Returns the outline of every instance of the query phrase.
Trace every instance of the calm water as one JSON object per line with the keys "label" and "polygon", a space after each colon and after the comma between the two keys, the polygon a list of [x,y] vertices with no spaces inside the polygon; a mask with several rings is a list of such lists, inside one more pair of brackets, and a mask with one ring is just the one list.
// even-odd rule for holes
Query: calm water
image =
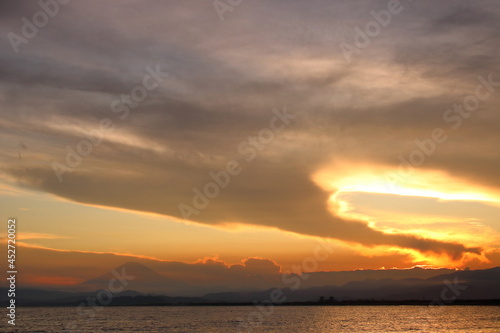
{"label": "calm water", "polygon": [[[264,313],[251,306],[233,307],[107,307],[98,312],[86,309],[83,314],[78,314],[75,308],[18,308],[16,328],[8,328],[4,318],[0,328],[0,332],[216,332],[318,332],[322,333],[333,332],[468,332],[500,332],[500,307],[486,306],[455,306],[439,307],[411,306],[351,306],[279,307],[263,309]],[[251,330],[243,326],[249,319],[254,325]],[[76,325],[74,329],[68,329],[70,325]],[[88,318],[94,314],[95,318]]]}

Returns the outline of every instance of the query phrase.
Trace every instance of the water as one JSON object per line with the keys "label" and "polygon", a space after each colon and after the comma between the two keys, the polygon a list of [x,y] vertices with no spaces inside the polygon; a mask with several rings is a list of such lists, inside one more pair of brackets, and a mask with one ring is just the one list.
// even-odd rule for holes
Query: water
{"label": "water", "polygon": [[[85,309],[79,314],[76,307],[40,308],[17,308],[16,328],[8,327],[5,316],[0,326],[0,332],[177,332],[293,332],[318,332],[322,333],[335,332],[461,332],[466,333],[483,332],[500,332],[500,307],[490,306],[438,306],[434,307],[418,306],[288,306],[264,308],[260,311],[254,306],[212,306],[208,307],[106,307],[97,312],[91,309]],[[251,329],[243,327],[249,320],[254,324]],[[70,325],[75,325],[73,329],[69,329]]]}

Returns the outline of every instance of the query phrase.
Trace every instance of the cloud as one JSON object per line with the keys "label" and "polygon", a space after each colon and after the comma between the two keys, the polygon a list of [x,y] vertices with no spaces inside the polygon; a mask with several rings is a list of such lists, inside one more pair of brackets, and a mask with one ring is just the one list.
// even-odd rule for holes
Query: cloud
{"label": "cloud", "polygon": [[65,236],[58,235],[52,234],[43,233],[23,232],[18,232],[17,236],[16,234],[16,239],[20,241],[32,240],[49,239],[55,239],[68,238]]}
{"label": "cloud", "polygon": [[[64,289],[70,285],[97,278],[128,262],[137,262],[150,268],[160,274],[176,281],[180,281],[192,286],[192,295],[202,295],[210,292],[264,290],[274,287],[287,287],[283,282],[279,264],[270,259],[260,258],[248,258],[243,260],[238,264],[229,264],[217,258],[208,258],[192,263],[159,260],[152,258],[114,253],[106,253],[60,250],[21,245],[24,255],[20,257],[18,264],[23,267],[25,274],[19,276],[21,284],[34,288],[50,287]],[[402,258],[394,255],[387,255],[366,257],[358,255],[332,256],[340,270],[308,272],[308,278],[302,281],[301,288],[318,287],[328,285],[341,285],[351,281],[358,281],[377,278],[427,278],[438,275],[453,272],[455,269],[402,269],[398,271],[390,270],[380,271],[375,269],[340,271],[344,261],[351,265],[354,260],[367,267],[371,264],[378,265],[390,258],[394,264]],[[473,257],[466,265],[476,268],[485,268],[485,262],[476,263]],[[489,251],[488,256],[495,264],[499,262],[498,251]],[[51,262],[51,266],[41,263]]]}
{"label": "cloud", "polygon": [[[292,0],[285,5],[256,1],[233,12],[234,19],[221,24],[209,3],[194,7],[178,1],[166,6],[155,4],[145,7],[131,0],[118,9],[111,2],[95,1],[88,4],[71,3],[15,57],[8,44],[0,54],[4,60],[0,66],[3,106],[1,127],[6,130],[0,161],[2,170],[21,184],[79,202],[157,213],[180,218],[179,203],[192,203],[193,188],[200,188],[210,180],[208,172],[221,170],[229,159],[238,158],[244,169],[199,216],[192,216],[194,222],[212,225],[235,223],[265,226],[311,236],[330,237],[367,246],[389,245],[440,254],[445,253],[455,260],[467,252],[479,253],[480,249],[413,235],[384,233],[370,227],[365,221],[349,220],[332,214],[328,207],[329,194],[312,182],[311,175],[333,158],[357,160],[367,164],[399,165],[398,155],[414,149],[414,139],[427,137],[433,128],[443,126],[442,113],[453,104],[474,91],[478,76],[493,72],[496,80],[500,80],[497,37],[499,12],[492,1],[475,2],[467,12],[459,7],[460,1],[444,4],[427,1],[405,4],[405,10],[348,66],[338,46],[342,41],[353,42],[347,33],[312,43],[284,38],[283,31],[273,32],[274,14],[294,24],[334,22],[349,31],[371,20],[370,10],[385,9],[386,1],[332,5],[320,0],[314,5]],[[445,147],[422,167],[446,171],[471,182],[498,188],[500,181],[498,170],[500,159],[496,147],[499,95],[493,95],[460,131],[453,132]],[[54,125],[64,119],[68,128],[95,125],[104,117],[110,117],[118,129],[60,183],[52,170],[51,161],[65,161],[66,148],[85,138],[79,131],[62,131]],[[145,66],[159,64],[172,75],[122,122],[110,109],[110,102],[141,82]],[[272,108],[284,106],[300,116],[250,163],[246,164],[237,151],[238,144],[268,125]],[[32,9],[16,7],[4,12],[3,31],[18,31],[21,15],[29,15]],[[21,161],[13,158],[21,138],[30,148]],[[122,144],[131,140],[137,144]]]}
{"label": "cloud", "polygon": [[[250,258],[243,260],[241,264],[230,265],[216,258],[208,258],[192,263],[187,263],[175,261],[166,261],[147,257],[115,253],[104,253],[84,251],[70,251],[44,248],[25,244],[21,244],[23,252],[28,256],[24,259],[20,258],[18,264],[23,266],[27,273],[21,281],[33,287],[56,285],[61,286],[93,279],[129,261],[139,262],[172,279],[186,282],[191,285],[194,293],[200,292],[205,293],[213,291],[227,290],[262,289],[281,284],[280,267],[272,260],[261,258]],[[40,258],[44,258],[44,262],[50,262],[52,265],[39,265]],[[54,277],[52,282],[49,277]],[[73,264],[78,261],[78,265]]]}

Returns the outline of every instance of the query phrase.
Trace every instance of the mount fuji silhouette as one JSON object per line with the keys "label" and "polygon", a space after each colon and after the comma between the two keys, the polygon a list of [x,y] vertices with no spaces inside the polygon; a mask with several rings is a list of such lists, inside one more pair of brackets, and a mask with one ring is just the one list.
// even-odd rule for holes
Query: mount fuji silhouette
{"label": "mount fuji silhouette", "polygon": [[99,277],[80,283],[69,288],[67,290],[82,292],[91,291],[95,291],[101,289],[109,289],[111,280],[116,289],[122,286],[122,290],[131,290],[146,294],[150,294],[175,295],[181,293],[183,294],[189,291],[192,287],[183,282],[172,279],[162,275],[142,264],[135,262],[128,262]]}

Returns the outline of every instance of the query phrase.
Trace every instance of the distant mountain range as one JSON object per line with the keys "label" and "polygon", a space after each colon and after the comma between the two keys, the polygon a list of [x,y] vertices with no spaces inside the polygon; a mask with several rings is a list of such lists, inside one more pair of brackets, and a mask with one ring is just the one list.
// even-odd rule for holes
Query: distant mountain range
{"label": "distant mountain range", "polygon": [[[374,278],[350,281],[340,285],[335,284],[311,287],[306,286],[295,290],[283,285],[276,285],[264,290],[253,290],[227,291],[203,294],[203,286],[194,286],[166,277],[139,263],[127,263],[99,277],[61,290],[46,290],[17,288],[16,301],[19,306],[51,306],[64,305],[77,306],[89,298],[98,298],[97,295],[105,295],[106,304],[113,305],[155,305],[252,303],[269,301],[273,290],[278,289],[282,295],[281,299],[288,303],[301,302],[321,302],[338,304],[360,300],[366,301],[390,302],[411,301],[427,302],[440,299],[446,305],[458,300],[500,300],[500,267],[482,270],[461,270],[457,271],[447,270],[445,274],[435,275],[428,278],[400,278],[408,275],[408,270],[386,270],[378,274],[371,270],[366,275]],[[334,272],[337,276],[348,275],[352,276],[354,272]],[[187,294],[196,295],[196,291],[200,293],[195,297],[181,296]],[[6,294],[6,288],[0,288],[0,293]],[[424,272],[416,271],[414,275],[421,276]],[[126,282],[122,285],[119,284],[120,277]]]}
{"label": "distant mountain range", "polygon": [[[391,279],[369,280],[350,282],[342,286],[328,286],[294,290],[287,288],[282,289],[287,302],[309,302],[316,301],[323,297],[328,300],[331,296],[338,301],[349,300],[390,300],[394,301],[411,300],[433,300],[442,298],[447,301],[458,299],[466,300],[491,299],[500,299],[500,266],[492,269],[477,271],[461,271],[451,274],[442,275],[427,279],[409,279],[397,280]],[[234,292],[206,294],[203,298],[213,302],[250,302],[257,301],[261,302],[269,299],[270,290],[239,293]]]}
{"label": "distant mountain range", "polygon": [[142,264],[134,262],[130,262],[120,266],[109,272],[101,276],[67,288],[66,291],[78,292],[79,291],[95,291],[101,289],[107,289],[111,280],[119,278],[123,273],[125,284],[123,287],[130,290],[136,290],[146,294],[180,294],[182,295],[190,291],[193,287],[179,281],[169,278],[158,273]]}

